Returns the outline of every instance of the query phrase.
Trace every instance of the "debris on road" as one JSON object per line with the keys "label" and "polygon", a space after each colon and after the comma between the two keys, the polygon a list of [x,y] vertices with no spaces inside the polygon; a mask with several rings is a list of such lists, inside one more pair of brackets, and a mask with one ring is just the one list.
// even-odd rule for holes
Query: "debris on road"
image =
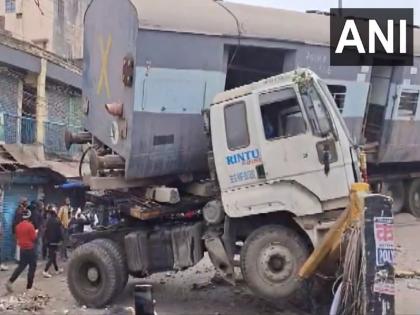
{"label": "debris on road", "polygon": [[24,293],[18,296],[12,296],[5,298],[0,299],[0,311],[19,311],[24,312],[26,311],[35,313],[45,309],[46,305],[48,304],[51,299],[49,295],[43,293],[31,294]]}
{"label": "debris on road", "polygon": [[133,307],[126,307],[116,306],[107,311],[106,312],[104,315],[135,315],[135,311]]}
{"label": "debris on road", "polygon": [[395,277],[398,278],[413,278],[417,275],[416,272],[409,270],[395,270]]}

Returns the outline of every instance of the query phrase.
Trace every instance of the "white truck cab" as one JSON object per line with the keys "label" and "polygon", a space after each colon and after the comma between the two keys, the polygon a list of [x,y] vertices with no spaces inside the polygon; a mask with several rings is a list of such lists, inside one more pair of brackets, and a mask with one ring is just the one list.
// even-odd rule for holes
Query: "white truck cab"
{"label": "white truck cab", "polygon": [[283,74],[219,94],[215,99],[210,109],[211,136],[215,163],[224,210],[229,217],[235,218],[264,213],[287,211],[297,216],[316,214],[328,210],[343,208],[347,205],[349,186],[357,180],[357,168],[352,158],[354,154],[352,143],[345,125],[327,88],[316,74],[307,69],[299,69],[295,71]]}

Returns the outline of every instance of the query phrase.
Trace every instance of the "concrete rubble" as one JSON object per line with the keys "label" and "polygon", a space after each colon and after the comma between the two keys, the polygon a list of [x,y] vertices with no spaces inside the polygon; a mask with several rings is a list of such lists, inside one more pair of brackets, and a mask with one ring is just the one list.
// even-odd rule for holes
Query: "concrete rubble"
{"label": "concrete rubble", "polygon": [[45,309],[51,299],[51,297],[47,294],[39,292],[34,293],[23,293],[19,295],[15,296],[11,296],[0,298],[0,312],[6,311],[25,312],[30,312],[35,313]]}

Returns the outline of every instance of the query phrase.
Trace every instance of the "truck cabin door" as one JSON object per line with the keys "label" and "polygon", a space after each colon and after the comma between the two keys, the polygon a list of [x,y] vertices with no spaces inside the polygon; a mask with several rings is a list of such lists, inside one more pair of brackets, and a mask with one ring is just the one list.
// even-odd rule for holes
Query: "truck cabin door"
{"label": "truck cabin door", "polygon": [[300,92],[297,85],[290,85],[268,91],[256,93],[254,97],[258,99],[254,108],[256,117],[260,117],[258,130],[259,134],[262,165],[267,183],[275,184],[280,181],[290,181],[298,184],[307,189],[317,196],[321,202],[347,196],[348,192],[348,180],[341,147],[330,115],[320,94],[314,85],[310,85],[304,92]]}
{"label": "truck cabin door", "polygon": [[254,136],[257,117],[253,115],[255,106],[252,101],[254,95],[248,94],[232,100],[227,101],[223,104],[212,106],[211,111],[211,128],[214,156],[218,179],[222,191],[227,190],[231,191],[242,187],[246,187],[253,184],[265,182],[265,175],[261,163],[261,157],[258,138]]}

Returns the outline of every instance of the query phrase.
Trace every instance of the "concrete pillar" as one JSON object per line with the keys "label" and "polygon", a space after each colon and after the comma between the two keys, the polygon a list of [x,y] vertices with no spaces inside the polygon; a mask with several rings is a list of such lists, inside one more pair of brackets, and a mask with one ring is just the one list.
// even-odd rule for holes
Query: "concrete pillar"
{"label": "concrete pillar", "polygon": [[39,144],[44,144],[45,136],[45,123],[47,119],[48,115],[48,111],[46,97],[46,82],[47,66],[47,62],[45,59],[41,59],[41,68],[37,78],[37,88],[36,111],[36,124],[37,128],[36,141]]}

